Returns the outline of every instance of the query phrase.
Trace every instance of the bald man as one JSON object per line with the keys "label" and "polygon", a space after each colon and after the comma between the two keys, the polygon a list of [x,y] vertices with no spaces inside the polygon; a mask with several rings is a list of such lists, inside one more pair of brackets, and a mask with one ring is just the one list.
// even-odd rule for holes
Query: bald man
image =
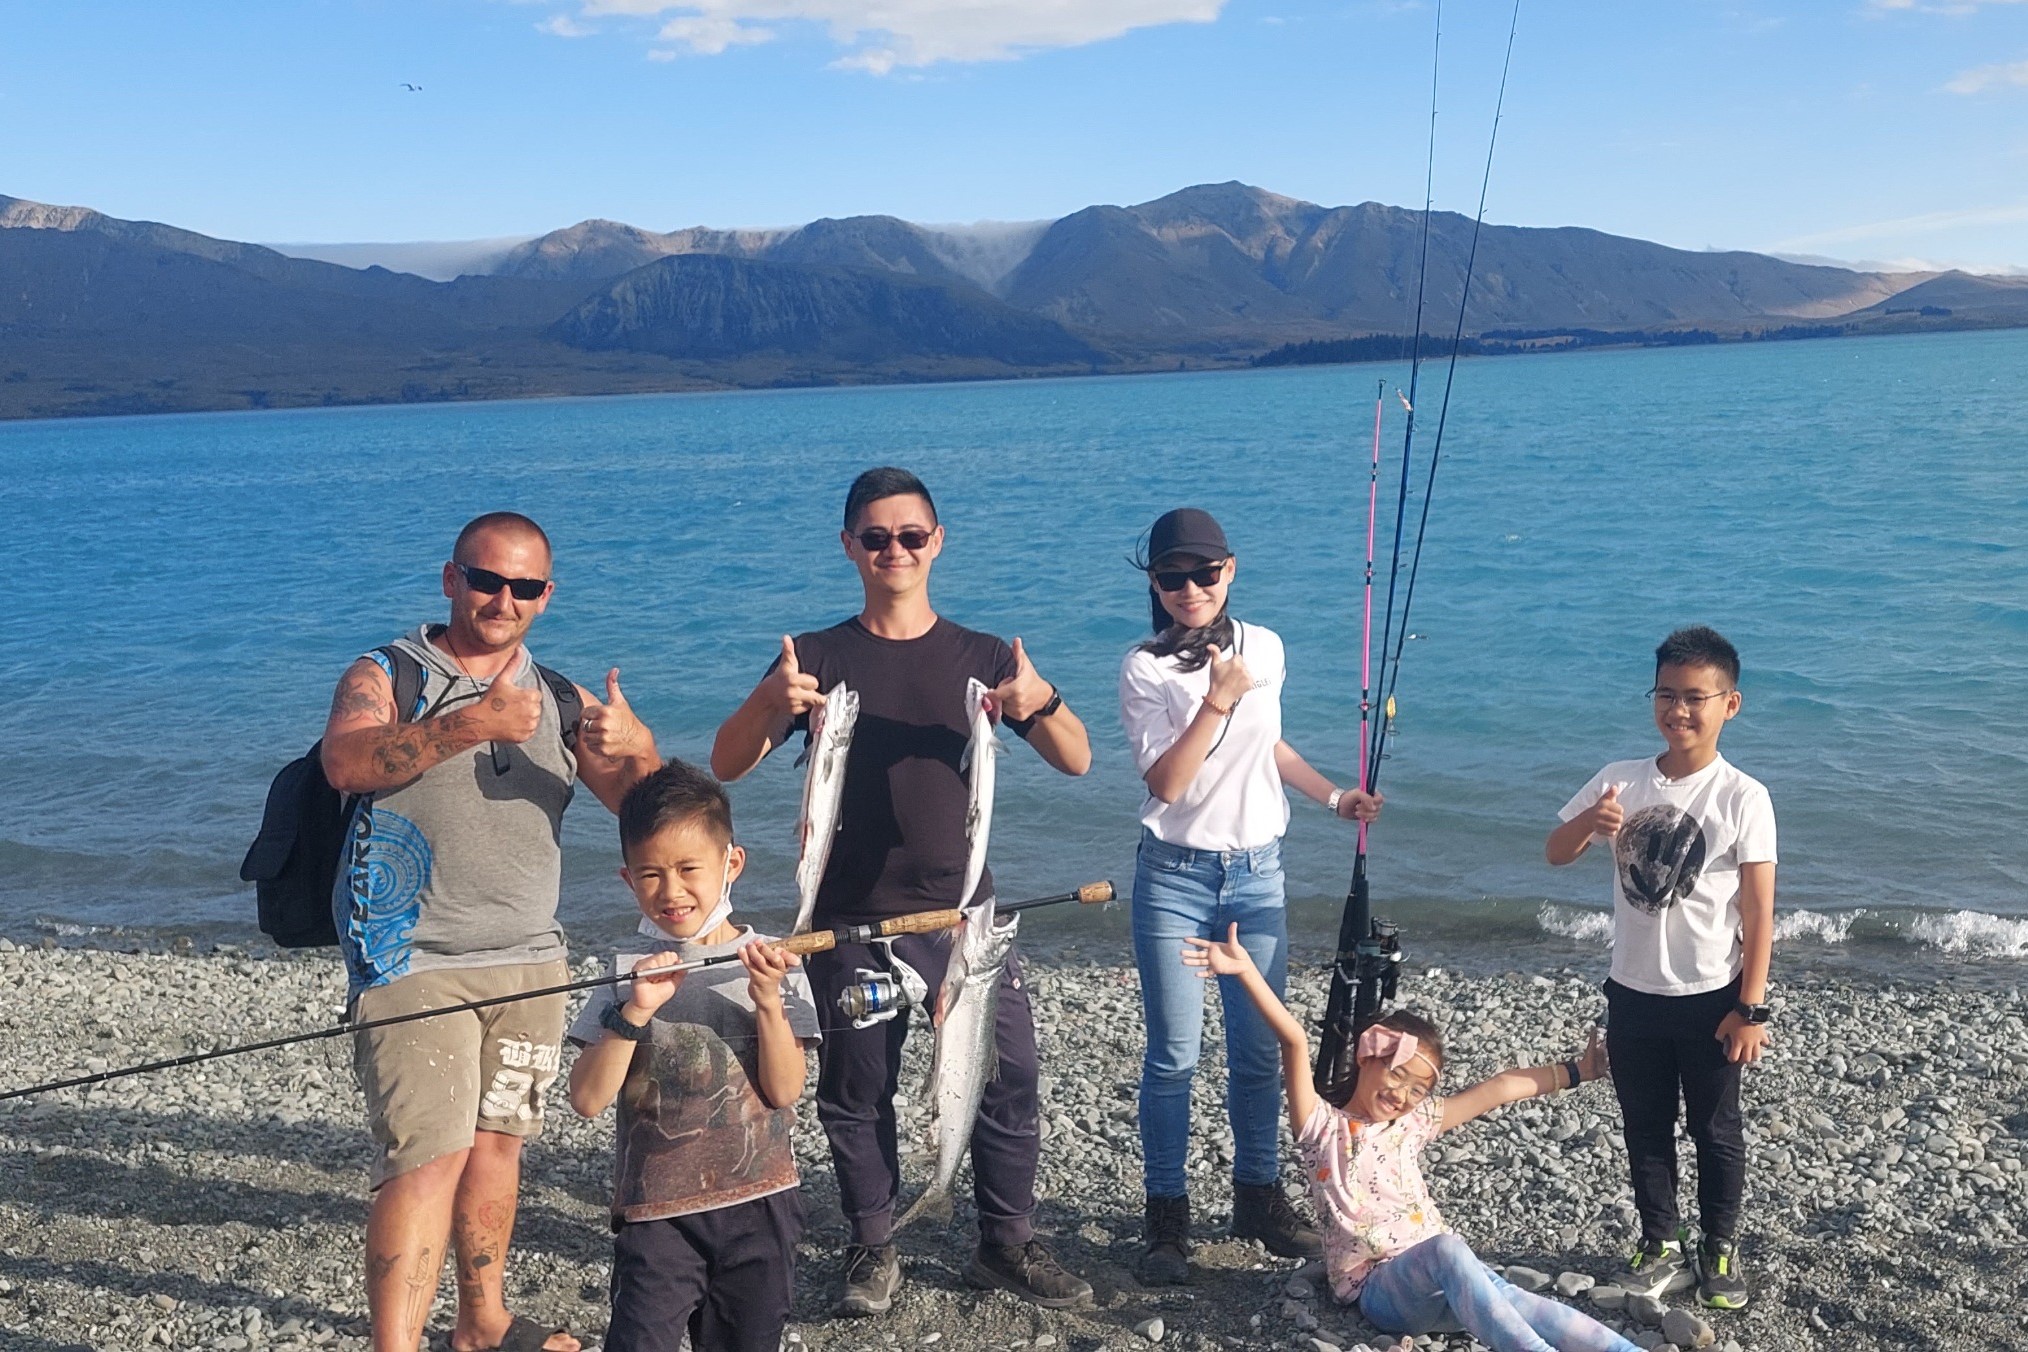
{"label": "bald man", "polygon": [[[557,923],[561,816],[579,780],[612,811],[629,786],[661,763],[651,734],[630,709],[611,670],[604,700],[533,663],[524,639],[554,593],[550,542],[534,520],[496,511],[465,526],[441,575],[449,623],[422,626],[352,664],[338,686],[320,752],[326,776],[339,793],[357,796],[334,888],[334,919],[348,971],[352,1019],[364,1021],[556,985],[568,981],[564,937]],[[456,1250],[457,1314],[450,1345],[457,1351],[576,1352],[578,1340],[509,1313],[503,1300],[503,1269],[517,1203],[522,1143],[540,1130],[544,1092],[557,1072],[565,999],[552,995],[356,1034],[354,1056],[376,1145],[365,1259],[374,1352],[416,1352],[434,1299],[447,1247]],[[397,673],[421,670],[413,706],[396,709]]]}

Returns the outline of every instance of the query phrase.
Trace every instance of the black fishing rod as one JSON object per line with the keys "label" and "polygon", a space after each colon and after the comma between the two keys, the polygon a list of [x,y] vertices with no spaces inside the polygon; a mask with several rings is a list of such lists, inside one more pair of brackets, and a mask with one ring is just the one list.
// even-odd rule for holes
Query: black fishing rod
{"label": "black fishing rod", "polygon": [[[1429,158],[1426,168],[1426,197],[1409,394],[1403,399],[1407,415],[1381,654],[1380,715],[1362,746],[1362,791],[1374,793],[1396,708],[1394,697],[1428,522],[1430,505],[1458,360],[1518,22],[1520,0],[1514,2],[1479,199],[1463,280],[1437,427],[1424,486],[1410,568],[1397,625],[1394,601],[1412,456],[1428,232],[1434,199],[1427,189],[1433,178],[1438,56],[1441,39],[1441,5],[1438,1],[1433,61]],[[1355,1038],[1395,996],[1403,955],[1394,923],[1371,916],[1367,834],[1362,828],[1344,909],[1313,1079],[1319,1092],[1333,1098],[1356,1079]],[[1367,691],[1362,687],[1362,739],[1366,738]],[[1371,578],[1371,529],[1369,525],[1368,586]]]}
{"label": "black fishing rod", "polygon": [[[737,952],[575,981],[527,991],[360,1022],[346,1021],[324,1028],[0,1092],[0,1101],[74,1088],[266,1050],[516,1002],[628,982],[636,978],[669,975],[740,960]],[[843,943],[865,943],[906,934],[945,932],[963,924],[965,911],[951,909],[919,913],[868,924],[807,932],[780,940],[772,945],[799,955],[828,951]],[[1065,903],[1102,904],[1115,900],[1114,884],[1102,880],[1071,891],[995,906],[996,916]]]}

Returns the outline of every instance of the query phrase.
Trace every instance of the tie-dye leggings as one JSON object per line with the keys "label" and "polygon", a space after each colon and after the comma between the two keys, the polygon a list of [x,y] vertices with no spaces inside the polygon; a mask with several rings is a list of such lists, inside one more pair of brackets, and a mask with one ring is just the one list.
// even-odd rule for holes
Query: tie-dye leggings
{"label": "tie-dye leggings", "polygon": [[1472,1336],[1495,1352],[1638,1352],[1637,1346],[1596,1320],[1559,1301],[1520,1290],[1481,1263],[1463,1239],[1445,1233],[1422,1242],[1379,1265],[1366,1280],[1359,1297],[1359,1309],[1367,1320],[1385,1332],[1415,1334],[1426,1332],[1444,1316],[1446,1305]]}

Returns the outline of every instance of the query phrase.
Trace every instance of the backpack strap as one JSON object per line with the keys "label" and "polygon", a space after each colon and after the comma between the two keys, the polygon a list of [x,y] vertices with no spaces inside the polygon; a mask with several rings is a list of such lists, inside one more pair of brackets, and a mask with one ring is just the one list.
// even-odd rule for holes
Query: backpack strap
{"label": "backpack strap", "polygon": [[389,644],[377,648],[372,651],[381,656],[389,667],[394,694],[394,705],[397,723],[405,723],[413,720],[418,711],[425,681],[425,673],[421,663],[403,648]]}
{"label": "backpack strap", "polygon": [[536,662],[535,670],[551,691],[557,705],[564,746],[575,753],[583,709],[583,698],[576,684],[567,677]]}

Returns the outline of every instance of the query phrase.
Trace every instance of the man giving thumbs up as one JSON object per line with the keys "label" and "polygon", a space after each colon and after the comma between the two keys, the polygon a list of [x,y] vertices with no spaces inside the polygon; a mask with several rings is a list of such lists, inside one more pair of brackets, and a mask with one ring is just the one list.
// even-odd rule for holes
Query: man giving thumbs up
{"label": "man giving thumbs up", "polygon": [[[350,981],[351,1017],[360,1022],[554,986],[567,980],[564,939],[555,919],[561,868],[559,822],[578,779],[610,809],[659,762],[654,742],[621,693],[617,668],[607,674],[605,701],[533,662],[525,637],[554,594],[549,540],[527,517],[503,511],[467,524],[441,573],[449,623],[422,626],[352,665],[340,682],[321,747],[326,778],[354,803],[334,888],[334,917]],[[553,995],[356,1034],[354,1056],[376,1145],[364,1268],[376,1350],[417,1348],[447,1248],[455,1250],[458,1302],[453,1347],[535,1347],[574,1352],[579,1342],[511,1314],[503,1302],[503,1272],[517,1201],[522,1141],[539,1133],[545,1092],[557,1072],[565,1000]],[[396,671],[422,676],[415,707],[395,708]]]}

